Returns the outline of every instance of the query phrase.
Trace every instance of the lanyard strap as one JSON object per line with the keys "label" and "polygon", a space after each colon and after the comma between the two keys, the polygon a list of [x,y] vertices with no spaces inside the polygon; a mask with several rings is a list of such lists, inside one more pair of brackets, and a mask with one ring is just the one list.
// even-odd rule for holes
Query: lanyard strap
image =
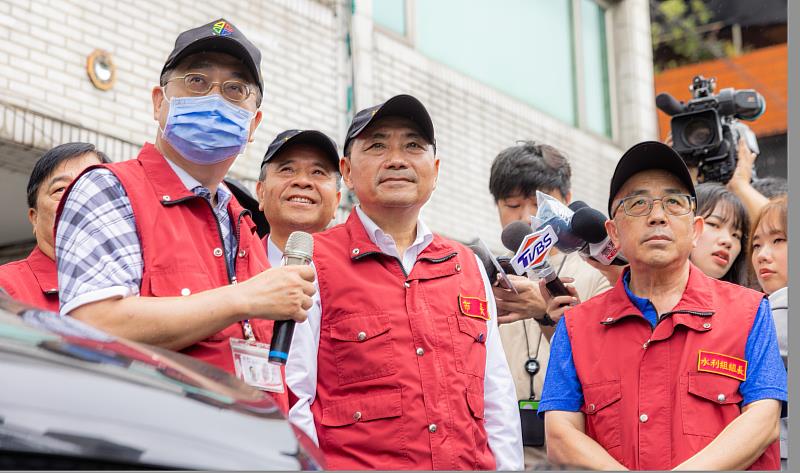
{"label": "lanyard strap", "polygon": [[[525,319],[523,322],[523,327],[526,344],[526,352],[528,356],[528,360],[526,361],[526,365],[531,360],[538,362],[538,356],[543,335],[540,327],[539,331],[539,335],[536,346],[536,349],[533,355],[531,355],[530,348],[530,342],[527,324],[531,320]],[[528,373],[530,382],[529,386],[530,392],[530,399],[534,401],[535,397],[534,380],[535,374],[530,373],[526,368],[526,372]],[[567,256],[565,253],[562,261],[555,275],[558,277],[566,261]]]}

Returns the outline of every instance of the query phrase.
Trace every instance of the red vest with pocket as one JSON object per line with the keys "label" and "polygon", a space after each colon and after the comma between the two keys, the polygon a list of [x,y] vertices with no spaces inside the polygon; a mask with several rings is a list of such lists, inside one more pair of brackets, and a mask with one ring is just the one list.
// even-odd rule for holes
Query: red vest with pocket
{"label": "red vest with pocket", "polygon": [[10,296],[19,301],[30,304],[39,308],[55,312],[59,312],[59,299],[57,287],[57,271],[55,261],[46,255],[36,246],[26,259],[12,262],[0,266],[0,285]]}
{"label": "red vest with pocket", "polygon": [[[764,294],[708,277],[692,264],[686,290],[675,308],[663,316],[654,329],[629,299],[621,281],[610,290],[569,310],[565,318],[577,374],[582,386],[584,401],[581,411],[585,414],[587,435],[595,440],[617,460],[631,470],[669,470],[699,452],[741,413],[739,385],[746,375],[745,344]],[[756,470],[780,469],[777,439],[750,468]]]}
{"label": "red vest with pocket", "polygon": [[[255,225],[247,213],[232,196],[227,208],[238,240],[235,258],[235,275],[228,274],[224,248],[218,222],[208,201],[188,190],[157,149],[151,143],[146,143],[135,160],[92,166],[85,171],[98,167],[109,169],[119,180],[131,201],[144,262],[140,295],[146,297],[172,297],[185,296],[247,280],[270,267],[262,244],[255,230]],[[209,337],[180,351],[235,375],[230,338],[245,339],[242,323],[235,323]],[[270,343],[273,323],[269,320],[250,319],[255,337],[259,342]],[[284,377],[284,393],[271,393],[285,413],[289,410]]]}
{"label": "red vest with pocket", "polygon": [[382,253],[369,238],[355,211],[345,223],[315,236],[314,257],[322,308],[317,370],[318,374],[316,397],[312,407],[320,445],[329,469],[415,469],[432,470],[495,469],[495,463],[484,426],[484,380],[486,361],[486,339],[488,314],[483,282],[473,253],[464,246],[437,236],[419,256],[410,274],[406,275],[400,261]]}

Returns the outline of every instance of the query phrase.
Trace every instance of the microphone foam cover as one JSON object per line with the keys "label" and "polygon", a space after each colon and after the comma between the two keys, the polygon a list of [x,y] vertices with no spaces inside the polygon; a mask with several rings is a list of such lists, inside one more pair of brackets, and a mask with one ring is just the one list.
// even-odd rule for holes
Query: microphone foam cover
{"label": "microphone foam cover", "polygon": [[584,207],[575,212],[572,218],[571,224],[571,228],[575,235],[580,237],[590,243],[598,243],[602,241],[608,236],[604,224],[607,219],[603,213],[590,207]]}
{"label": "microphone foam cover", "polygon": [[516,221],[507,225],[503,230],[501,236],[501,240],[504,246],[511,251],[516,252],[525,237],[533,232],[529,225],[521,221]]}

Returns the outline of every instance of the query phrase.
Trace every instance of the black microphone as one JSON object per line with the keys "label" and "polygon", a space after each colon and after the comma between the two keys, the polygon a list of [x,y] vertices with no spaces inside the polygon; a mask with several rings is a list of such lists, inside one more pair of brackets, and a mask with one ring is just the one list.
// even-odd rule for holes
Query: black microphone
{"label": "black microphone", "polygon": [[496,281],[498,272],[492,260],[494,259],[493,255],[489,254],[484,248],[477,244],[469,245],[468,246],[476,255],[483,265],[489,281],[492,285]]}
{"label": "black microphone", "polygon": [[501,234],[501,240],[504,246],[512,252],[516,253],[525,237],[533,232],[532,228],[524,222],[520,221],[514,221],[507,225],[503,230]]}
{"label": "black microphone", "polygon": [[604,225],[607,219],[603,213],[597,210],[587,206],[576,211],[571,220],[571,229],[575,234],[589,243],[588,247],[588,252],[583,253],[601,263],[607,265],[612,265],[623,266],[628,264],[624,257],[618,253],[618,250],[608,236],[607,231]]}
{"label": "black microphone", "polygon": [[577,200],[579,201],[574,201],[569,204],[568,206],[573,212],[577,212],[579,209],[589,207],[589,205],[582,201]]}
{"label": "black microphone", "polygon": [[[285,248],[282,266],[297,265],[309,265],[312,260],[314,243],[313,238],[309,233],[298,231],[291,233],[286,243]],[[295,321],[291,320],[282,320],[274,323],[272,336],[268,358],[270,363],[281,365],[285,365],[287,360],[295,325]]]}
{"label": "black microphone", "polygon": [[658,109],[671,116],[683,113],[685,111],[685,107],[683,103],[679,101],[667,93],[661,93],[656,97],[655,102]]}
{"label": "black microphone", "polygon": [[[532,233],[530,226],[520,221],[515,221],[505,227],[501,235],[501,240],[504,246],[511,251],[516,252],[519,248],[526,236]],[[545,280],[545,285],[550,293],[553,297],[565,295],[571,295],[557,275],[555,271],[545,258],[545,263],[539,268],[535,270],[538,277]]]}

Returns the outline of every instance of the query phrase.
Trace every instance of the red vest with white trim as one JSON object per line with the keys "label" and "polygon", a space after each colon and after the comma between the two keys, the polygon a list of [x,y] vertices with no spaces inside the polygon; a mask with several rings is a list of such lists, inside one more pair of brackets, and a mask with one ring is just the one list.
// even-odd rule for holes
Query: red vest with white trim
{"label": "red vest with white trim", "polygon": [[[630,300],[621,280],[610,290],[569,310],[565,318],[577,374],[583,389],[584,403],[581,409],[586,419],[586,433],[630,470],[669,470],[699,452],[741,413],[739,385],[746,375],[745,344],[764,294],[711,278],[692,265],[686,290],[676,307],[662,317],[654,329]],[[778,441],[775,441],[750,468],[756,470],[780,469]]]}
{"label": "red vest with white trim", "polygon": [[464,246],[437,236],[420,254],[410,274],[406,275],[399,260],[382,253],[368,236],[355,211],[346,223],[315,235],[314,260],[318,278],[322,309],[318,357],[316,397],[312,407],[320,445],[329,469],[423,469],[432,470],[495,469],[495,463],[484,426],[484,387],[487,323],[488,313],[483,283],[474,254]]}

